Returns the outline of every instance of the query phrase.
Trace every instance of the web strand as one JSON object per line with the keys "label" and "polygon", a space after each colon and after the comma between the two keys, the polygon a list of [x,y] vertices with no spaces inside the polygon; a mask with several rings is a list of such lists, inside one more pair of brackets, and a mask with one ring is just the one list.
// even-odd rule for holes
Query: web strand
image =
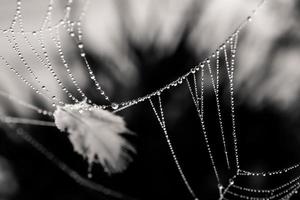
{"label": "web strand", "polygon": [[[192,97],[193,101],[195,105],[198,116],[200,120],[202,131],[204,138],[206,146],[206,148],[208,152],[211,163],[212,166],[219,186],[220,188],[222,185],[220,181],[220,180],[216,165],[215,166],[215,161],[209,142],[206,125],[205,126],[204,113],[204,69],[202,66],[201,71],[201,76],[200,80],[201,80],[200,98],[198,97],[196,95],[197,93],[193,91],[187,78],[186,80],[187,84]],[[200,104],[200,109],[198,106]],[[199,103],[199,99],[200,99],[200,103]],[[196,87],[195,90],[197,89]]]}
{"label": "web strand", "polygon": [[[222,117],[221,108],[219,100],[219,88],[218,90],[219,84],[219,80],[218,76],[219,72],[219,68],[215,68],[217,69],[217,81],[216,85],[215,82],[214,78],[210,64],[210,62],[207,62],[208,69],[212,84],[217,106],[218,119],[222,141],[225,155],[226,163],[229,170],[230,168],[230,166],[229,161],[227,147],[224,132]],[[218,60],[217,62],[219,62]]]}
{"label": "web strand", "polygon": [[[87,97],[86,95],[79,86],[78,83],[70,69],[69,65],[66,60],[63,51],[61,41],[59,33],[59,29],[57,28],[52,31],[54,32],[50,31],[50,33],[51,37],[55,44],[59,53],[60,58],[64,66],[65,67],[69,77],[71,80],[73,84],[76,88],[76,89],[80,94],[82,98],[87,100],[87,101],[91,103],[91,102]],[[52,33],[55,32],[54,34]]]}
{"label": "web strand", "polygon": [[53,113],[50,111],[42,109],[32,104],[27,103],[23,101],[18,98],[11,95],[5,92],[0,90],[0,96],[1,96],[8,99],[9,100],[19,105],[32,110],[36,111],[37,113],[49,116],[53,116]]}
{"label": "web strand", "polygon": [[137,200],[137,199],[108,188],[98,183],[96,183],[82,176],[59,159],[52,153],[50,152],[41,144],[29,134],[21,128],[17,128],[16,131],[13,131],[14,133],[23,139],[27,142],[39,152],[43,155],[49,160],[56,166],[71,178],[77,183],[80,185],[93,191],[99,192],[101,194],[105,195],[106,197],[110,197],[118,199],[131,200]]}
{"label": "web strand", "polygon": [[1,121],[7,124],[19,124],[30,125],[39,126],[52,127],[56,127],[55,123],[54,122],[38,120],[34,119],[22,118],[17,117],[3,116],[0,115],[0,121]]}
{"label": "web strand", "polygon": [[194,71],[198,69],[201,64],[205,63],[206,60],[213,58],[217,51],[223,50],[223,46],[230,42],[230,41],[234,36],[238,35],[241,30],[250,22],[251,22],[253,17],[255,16],[257,12],[262,6],[267,1],[265,0],[261,0],[258,5],[254,8],[249,16],[243,20],[240,24],[230,36],[226,39],[224,43],[223,43],[214,51],[208,56],[200,62],[200,63],[193,67],[186,73],[180,77],[168,84],[153,92],[141,97],[136,98],[131,100],[118,103],[121,106],[113,112],[118,112],[122,110],[126,109],[139,103],[142,102],[146,101],[147,99],[157,95],[159,93],[161,93],[174,87],[182,83],[179,82],[181,81],[190,75]]}
{"label": "web strand", "polygon": [[177,169],[186,187],[191,195],[194,199],[194,200],[198,200],[198,199],[195,193],[191,187],[182,169],[181,164],[180,164],[174,149],[170,139],[168,133],[165,122],[164,114],[160,95],[158,95],[159,109],[159,113],[156,109],[150,97],[149,100],[149,101],[155,115],[162,129],[166,140],[170,151],[173,159],[175,163]]}

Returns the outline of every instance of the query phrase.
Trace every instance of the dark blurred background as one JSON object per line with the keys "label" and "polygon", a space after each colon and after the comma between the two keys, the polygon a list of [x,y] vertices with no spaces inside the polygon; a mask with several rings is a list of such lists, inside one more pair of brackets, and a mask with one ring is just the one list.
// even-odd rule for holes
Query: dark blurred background
{"label": "dark blurred background", "polygon": [[[88,60],[90,61],[99,81],[113,101],[119,102],[141,96],[153,91],[175,79],[207,56],[223,42],[259,2],[252,0],[212,0],[208,1],[186,0],[123,0],[100,0],[91,2],[84,21],[84,42]],[[300,160],[298,149],[300,141],[299,132],[300,62],[300,0],[273,0],[266,3],[260,10],[252,22],[240,34],[234,83],[236,100],[237,126],[241,166],[245,170],[260,171],[275,170],[293,165]],[[13,128],[2,124],[0,138],[0,200],[70,199],[74,200],[89,199],[113,199],[79,185],[15,133],[17,127],[21,127],[57,157],[83,176],[87,176],[87,163],[74,152],[65,134],[60,132],[54,128],[19,125]],[[130,127],[138,136],[128,138],[137,148],[138,153],[126,172],[117,175],[107,176],[99,165],[94,166],[92,180],[113,189],[140,199],[191,199],[175,167],[160,127],[147,101],[120,112]],[[176,152],[188,179],[200,199],[218,199],[217,185],[210,162],[199,122],[186,83],[162,95],[167,127]],[[209,132],[209,136],[224,185],[228,183],[228,176],[233,175],[226,171],[222,146],[220,142],[217,120],[215,98],[210,87],[205,95],[206,115]],[[74,44],[65,32],[61,31],[65,53],[73,71],[81,86],[91,99],[99,104],[103,103],[89,79]],[[52,109],[50,104],[34,94],[8,70],[0,67],[0,88],[30,103]],[[47,7],[47,1],[31,1],[23,2],[25,29],[31,30],[39,26]],[[278,183],[283,184],[300,173],[295,170],[291,174],[274,179],[262,178],[250,178],[241,182],[248,186],[258,188],[270,188]],[[0,111],[6,115],[33,118],[41,118],[37,115],[1,97]],[[230,141],[230,122],[228,86],[228,80],[221,76],[221,101],[226,133]],[[1,0],[0,13],[1,27],[7,27],[14,13],[15,3],[7,0]],[[56,94],[67,101],[46,70],[38,66],[33,66],[39,75]],[[18,58],[7,47],[2,35],[0,53],[12,62]],[[66,1],[55,2],[58,19]],[[59,63],[59,57],[53,56],[56,70],[65,70]],[[74,8],[82,7],[82,2],[75,1]],[[48,51],[55,54],[55,48],[49,45]],[[74,16],[78,16],[78,12],[76,8]],[[30,50],[26,55],[30,60]],[[229,147],[232,152],[232,142]]]}

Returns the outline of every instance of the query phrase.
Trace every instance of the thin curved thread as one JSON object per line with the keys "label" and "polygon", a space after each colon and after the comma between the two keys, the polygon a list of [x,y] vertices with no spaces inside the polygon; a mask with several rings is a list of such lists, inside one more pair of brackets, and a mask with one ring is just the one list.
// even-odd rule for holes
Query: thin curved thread
{"label": "thin curved thread", "polygon": [[[117,191],[108,188],[100,184],[87,179],[82,176],[59,159],[52,153],[50,152],[41,144],[29,134],[21,128],[17,128],[16,131],[11,131],[13,132],[20,137],[30,144],[33,147],[42,154],[50,161],[71,178],[77,183],[82,186],[88,188],[92,190],[100,193],[106,196],[118,199],[129,200],[137,200],[137,199],[121,193]],[[9,128],[13,128],[13,126],[9,126]]]}
{"label": "thin curved thread", "polygon": [[23,118],[15,117],[0,115],[0,121],[1,121],[8,124],[19,124],[32,125],[41,126],[52,127],[56,127],[55,123],[50,121],[45,121],[33,119]]}
{"label": "thin curved thread", "polygon": [[53,114],[53,113],[47,110],[44,110],[34,105],[23,101],[19,99],[19,98],[12,95],[4,91],[0,90],[0,96],[1,96],[8,99],[9,100],[14,102],[19,105],[24,107],[35,111],[39,113],[43,113],[41,112],[46,111],[48,115],[52,116]]}
{"label": "thin curved thread", "polygon": [[[177,82],[176,80],[185,78],[191,74],[191,71],[189,71],[183,75],[170,83],[159,89],[153,92],[148,94],[141,97],[136,98],[131,100],[120,102],[119,105],[125,104],[125,106],[123,106],[118,109],[113,111],[115,113],[121,111],[130,107],[146,100],[156,95],[160,92],[160,93],[168,89],[169,89],[172,84]],[[250,22],[257,12],[258,10],[267,0],[261,0],[255,8],[256,9],[253,9],[251,14],[241,22],[239,26],[235,29],[233,33],[229,36],[227,38],[225,41],[229,40],[229,38],[238,33]],[[218,47],[215,51],[205,58],[200,62],[196,65],[192,67],[191,68],[190,70],[197,67],[198,66],[206,60],[210,59],[215,53],[215,52],[220,49]],[[219,46],[220,48],[224,43]]]}

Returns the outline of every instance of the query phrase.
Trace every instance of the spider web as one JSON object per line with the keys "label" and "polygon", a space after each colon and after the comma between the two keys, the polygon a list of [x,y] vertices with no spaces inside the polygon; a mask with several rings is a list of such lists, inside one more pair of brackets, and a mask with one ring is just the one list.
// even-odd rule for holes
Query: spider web
{"label": "spider web", "polygon": [[[97,79],[87,58],[82,40],[83,34],[82,25],[89,1],[86,2],[78,18],[74,20],[71,16],[73,1],[68,0],[65,6],[63,17],[55,24],[53,17],[54,0],[50,0],[41,26],[37,30],[25,31],[23,22],[22,0],[17,0],[15,14],[8,29],[0,28],[2,38],[18,58],[18,63],[13,64],[4,56],[0,55],[0,63],[2,68],[15,74],[17,78],[39,96],[51,103],[54,109],[58,106],[62,106],[67,103],[52,91],[46,81],[42,79],[25,56],[25,50],[30,51],[32,56],[39,65],[49,72],[50,77],[54,78],[58,86],[62,90],[72,103],[78,103],[84,100],[88,102],[91,107],[98,109],[108,109],[115,113],[145,101],[149,103],[165,137],[172,158],[185,187],[193,199],[198,200],[199,196],[190,183],[188,178],[184,171],[184,166],[177,156],[176,150],[170,138],[164,111],[163,98],[164,93],[168,91],[176,92],[175,88],[181,84],[188,88],[201,128],[205,146],[210,160],[211,167],[216,179],[216,186],[219,192],[219,199],[230,200],[238,199],[259,200],[280,199],[284,200],[289,199],[297,192],[300,186],[300,176],[293,176],[283,183],[270,188],[253,188],[244,184],[245,179],[253,177],[271,178],[284,176],[293,172],[299,168],[300,162],[292,166],[274,171],[254,172],[244,170],[240,164],[239,157],[238,133],[236,127],[236,122],[234,88],[235,59],[238,48],[238,37],[240,32],[247,23],[251,21],[258,8],[265,2],[261,1],[254,11],[215,51],[196,66],[191,68],[188,72],[172,82],[148,95],[124,102],[116,103],[111,101]],[[107,104],[97,105],[89,99],[78,83],[67,60],[63,48],[61,33],[64,32],[76,43],[83,65],[100,96]],[[22,137],[78,183],[106,195],[121,199],[131,199],[131,198],[95,183],[83,177],[67,166],[22,129],[18,128],[16,134]],[[208,84],[212,87],[216,105],[217,115],[217,124],[221,141],[226,168],[222,169],[216,163],[215,150],[211,147],[210,136],[210,131],[207,125],[205,115],[206,111],[205,96]],[[229,87],[230,113],[231,119],[230,132],[225,132],[224,113],[220,100],[220,74],[221,70],[225,70]],[[61,78],[61,74],[56,71],[46,43],[46,38],[50,39],[72,85],[76,88],[77,94],[72,93],[70,89],[66,87]],[[1,114],[0,119],[6,124],[21,124],[45,126],[56,126],[52,121],[46,121],[8,116]],[[36,112],[53,120],[53,112],[25,102],[1,90],[0,96],[8,99],[13,102]],[[220,170],[230,172],[231,176],[225,179],[220,176]]]}

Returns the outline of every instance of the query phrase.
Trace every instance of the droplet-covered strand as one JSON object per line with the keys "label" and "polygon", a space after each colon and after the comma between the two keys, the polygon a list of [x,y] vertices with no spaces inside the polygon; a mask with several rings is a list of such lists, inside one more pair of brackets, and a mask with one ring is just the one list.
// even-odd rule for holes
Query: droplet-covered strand
{"label": "droplet-covered strand", "polygon": [[220,103],[219,96],[219,89],[218,91],[219,85],[218,86],[219,82],[219,72],[217,72],[217,84],[215,84],[215,82],[211,67],[210,62],[211,61],[206,61],[209,73],[211,80],[216,101],[218,117],[218,121],[220,129],[220,131],[222,139],[223,146],[226,162],[228,169],[230,169],[230,165],[228,155],[227,146],[225,138],[224,131],[222,115]]}
{"label": "droplet-covered strand", "polygon": [[168,133],[165,122],[161,99],[160,95],[158,95],[159,107],[159,113],[156,109],[150,97],[149,100],[150,104],[159,123],[162,129],[166,140],[170,151],[173,159],[175,163],[177,169],[183,181],[189,192],[194,199],[194,200],[198,200],[195,193],[191,187],[185,175],[179,162],[176,154],[170,139]]}

